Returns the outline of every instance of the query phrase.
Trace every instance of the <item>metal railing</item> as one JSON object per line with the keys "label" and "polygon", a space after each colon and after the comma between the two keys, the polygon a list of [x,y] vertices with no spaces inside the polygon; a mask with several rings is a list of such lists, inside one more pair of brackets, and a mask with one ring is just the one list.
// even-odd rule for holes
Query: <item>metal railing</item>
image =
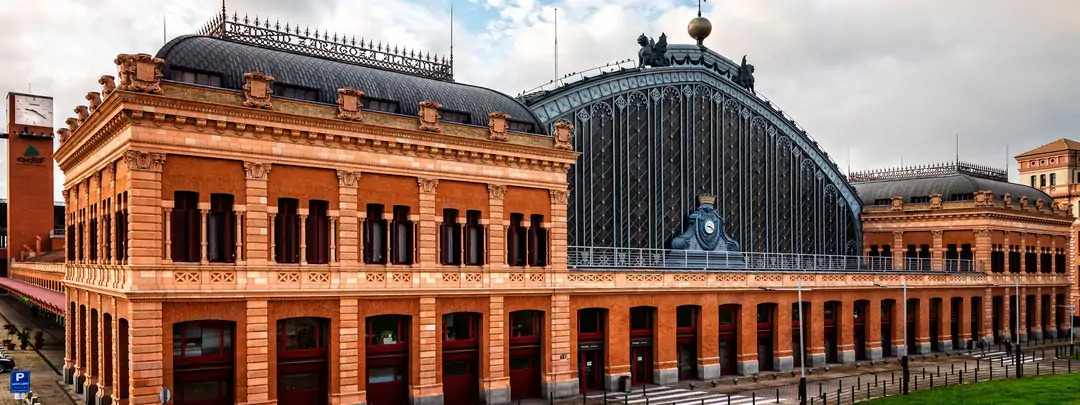
{"label": "metal railing", "polygon": [[717,271],[735,270],[748,271],[793,271],[882,272],[909,271],[957,273],[964,272],[981,272],[985,269],[983,261],[931,258],[910,258],[900,261],[887,257],[745,252],[737,253],[719,253],[699,251],[652,249],[569,246],[567,260],[569,269],[640,270],[652,269],[661,270]]}

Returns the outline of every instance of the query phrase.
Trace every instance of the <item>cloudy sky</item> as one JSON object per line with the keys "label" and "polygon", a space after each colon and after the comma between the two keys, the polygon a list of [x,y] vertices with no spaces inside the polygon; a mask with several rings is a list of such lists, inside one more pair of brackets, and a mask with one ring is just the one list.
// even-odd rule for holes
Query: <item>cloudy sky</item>
{"label": "cloudy sky", "polygon": [[[955,159],[955,136],[959,134],[961,159],[1002,168],[1008,160],[1015,180],[1015,162],[1006,157],[1065,136],[1080,140],[1080,68],[1080,5],[1073,1],[952,0],[948,1],[796,0],[710,0],[702,9],[715,28],[706,45],[734,60],[746,54],[756,67],[756,89],[794,117],[843,166],[857,170]],[[636,36],[668,33],[671,43],[691,43],[685,24],[695,15],[696,0],[454,0],[454,48],[458,81],[491,87],[513,95],[546,82],[555,77],[553,40],[555,7],[558,11],[560,73],[564,74],[636,56]],[[220,0],[0,0],[0,92],[26,91],[55,97],[57,128],[84,99],[85,92],[97,90],[97,76],[116,73],[112,60],[119,53],[155,52],[167,38],[193,32],[222,7]],[[442,53],[450,50],[450,0],[228,0],[228,10],[312,27]],[[15,179],[0,189],[0,198],[19,183]],[[57,200],[63,173],[57,170]]]}

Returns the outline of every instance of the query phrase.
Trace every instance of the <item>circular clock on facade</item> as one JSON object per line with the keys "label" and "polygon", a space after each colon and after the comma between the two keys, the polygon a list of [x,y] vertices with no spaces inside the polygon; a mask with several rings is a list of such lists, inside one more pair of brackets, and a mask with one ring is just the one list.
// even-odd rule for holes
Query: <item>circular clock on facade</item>
{"label": "circular clock on facade", "polygon": [[39,96],[17,94],[13,94],[14,102],[14,125],[21,125],[53,128],[53,102],[52,98]]}
{"label": "circular clock on facade", "polygon": [[715,231],[716,225],[714,221],[713,220],[709,220],[704,223],[704,230],[706,233],[712,235]]}

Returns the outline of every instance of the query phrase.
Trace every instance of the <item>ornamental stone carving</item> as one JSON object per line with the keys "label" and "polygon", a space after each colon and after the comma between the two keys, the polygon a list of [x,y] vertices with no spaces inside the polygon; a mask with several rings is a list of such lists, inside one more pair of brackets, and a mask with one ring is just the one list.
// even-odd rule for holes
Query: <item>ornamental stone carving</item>
{"label": "ornamental stone carving", "polygon": [[568,191],[564,190],[549,190],[550,196],[550,200],[552,204],[566,204],[568,200]]}
{"label": "ornamental stone carving", "polygon": [[161,172],[166,158],[166,154],[149,152],[142,152],[134,150],[126,150],[123,156],[128,169],[134,171],[142,171]]}
{"label": "ornamental stone carving", "polygon": [[363,117],[361,111],[362,105],[360,99],[366,93],[351,87],[338,88],[339,95],[337,100],[338,114],[338,119],[353,121],[362,121]]}
{"label": "ornamental stone carving", "polygon": [[983,190],[975,193],[975,206],[995,206],[994,196],[994,192],[989,190]]}
{"label": "ornamental stone carving", "polygon": [[339,181],[339,187],[355,188],[358,186],[358,182],[361,177],[361,172],[357,171],[356,172],[350,171],[337,170],[337,174]]}
{"label": "ornamental stone carving", "polygon": [[500,200],[505,198],[506,186],[504,185],[488,184],[489,198],[490,199]]}
{"label": "ornamental stone carving", "polygon": [[120,78],[120,83],[117,90],[155,94],[164,93],[160,87],[160,81],[163,76],[158,66],[166,61],[162,59],[153,57],[149,54],[141,53],[139,54],[119,54],[114,61],[118,68],[118,74]]}
{"label": "ornamental stone carving", "polygon": [[89,112],[92,113],[98,109],[102,102],[101,94],[98,92],[88,92],[85,97],[89,104]]}
{"label": "ornamental stone carving", "polygon": [[894,240],[898,240],[896,239],[902,240],[904,232],[902,231],[893,231],[892,235],[893,235]]}
{"label": "ornamental stone carving", "polygon": [[943,230],[931,230],[932,236],[935,240],[938,239],[942,238],[943,232]]}
{"label": "ornamental stone carving", "polygon": [[976,237],[989,237],[991,233],[992,232],[988,229],[975,229],[974,233]]}
{"label": "ornamental stone carving", "polygon": [[101,95],[106,98],[114,92],[116,88],[115,82],[115,78],[110,75],[103,75],[98,78],[98,83],[102,86]]}
{"label": "ornamental stone carving", "polygon": [[89,110],[87,106],[80,105],[74,108],[74,111],[77,115],[77,120],[80,125],[86,121],[89,117]]}
{"label": "ornamental stone carving", "polygon": [[572,133],[573,133],[574,126],[571,124],[563,121],[555,122],[554,146],[556,149],[571,150],[573,149],[572,141],[573,137]]}
{"label": "ornamental stone carving", "polygon": [[891,205],[890,210],[893,211],[902,211],[903,209],[903,198],[899,196],[893,196],[891,200]]}
{"label": "ornamental stone carving", "polygon": [[501,112],[496,111],[489,114],[489,139],[497,141],[508,141],[508,125],[507,120],[511,115]]}
{"label": "ornamental stone carving", "polygon": [[930,199],[929,208],[934,209],[938,209],[942,208],[942,196],[940,193],[930,194]]}
{"label": "ornamental stone carving", "polygon": [[1043,210],[1045,205],[1045,201],[1043,199],[1040,199],[1036,200],[1036,210],[1041,211]]}
{"label": "ornamental stone carving", "polygon": [[435,194],[439,179],[433,179],[417,178],[420,193],[425,194]]}
{"label": "ornamental stone carving", "polygon": [[439,115],[438,110],[442,108],[442,104],[429,100],[419,102],[420,109],[418,114],[419,118],[419,129],[424,131],[435,132],[441,132],[441,126],[439,122]]}
{"label": "ornamental stone carving", "polygon": [[1029,206],[1029,200],[1027,196],[1021,196],[1020,199],[1020,208],[1023,209],[1027,209]]}
{"label": "ornamental stone carving", "polygon": [[243,86],[245,97],[244,105],[248,107],[264,109],[272,109],[272,97],[273,91],[271,86],[276,78],[257,71],[244,74],[245,82]]}
{"label": "ornamental stone carving", "polygon": [[1004,196],[1004,204],[1005,208],[1011,208],[1012,204],[1012,197],[1011,193],[1006,193]]}
{"label": "ornamental stone carving", "polygon": [[244,161],[243,166],[246,178],[250,180],[268,180],[268,175],[271,169],[271,163],[264,163]]}
{"label": "ornamental stone carving", "polygon": [[69,129],[65,128],[61,128],[57,130],[57,134],[59,135],[59,142],[62,144],[66,142],[72,132]]}
{"label": "ornamental stone carving", "polygon": [[72,118],[70,117],[65,120],[66,125],[68,125],[68,129],[73,133],[78,129],[80,123],[79,122],[76,118]]}

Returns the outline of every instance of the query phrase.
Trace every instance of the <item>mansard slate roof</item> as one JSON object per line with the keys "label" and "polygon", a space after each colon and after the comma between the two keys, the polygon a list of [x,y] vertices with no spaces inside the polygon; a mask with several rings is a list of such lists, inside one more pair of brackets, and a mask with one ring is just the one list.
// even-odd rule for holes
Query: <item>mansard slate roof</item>
{"label": "mansard slate roof", "polygon": [[336,104],[338,88],[350,86],[363,91],[366,97],[395,101],[399,104],[399,114],[417,116],[420,101],[433,100],[442,104],[444,109],[468,113],[471,124],[487,126],[490,112],[500,111],[509,114],[512,120],[532,124],[534,133],[546,134],[544,126],[530,110],[512,97],[494,90],[472,85],[437,80],[294,53],[283,50],[260,47],[208,36],[186,35],[171,40],[158,51],[156,56],[165,60],[164,77],[170,78],[172,68],[220,75],[223,88],[242,90],[244,73],[257,71],[273,76],[276,83],[318,90],[318,102]]}
{"label": "mansard slate roof", "polygon": [[960,173],[953,173],[917,178],[890,180],[877,180],[856,182],[852,183],[865,206],[875,205],[876,201],[891,199],[895,196],[902,197],[905,203],[911,203],[912,198],[927,197],[933,194],[941,194],[944,201],[953,200],[952,196],[971,195],[977,192],[989,190],[994,192],[996,199],[1004,199],[1005,194],[1011,194],[1013,201],[1018,201],[1020,197],[1027,196],[1032,203],[1037,200],[1042,199],[1048,203],[1054,200],[1042,191],[1024,185],[989,179],[970,174]]}

